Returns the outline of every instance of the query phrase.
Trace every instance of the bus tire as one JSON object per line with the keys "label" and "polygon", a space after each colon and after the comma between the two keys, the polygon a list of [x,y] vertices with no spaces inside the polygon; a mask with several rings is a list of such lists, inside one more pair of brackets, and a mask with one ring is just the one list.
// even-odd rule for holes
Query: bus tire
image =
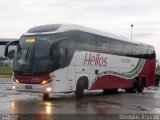
{"label": "bus tire", "polygon": [[49,97],[49,93],[43,93],[43,100],[47,100],[51,97]]}
{"label": "bus tire", "polygon": [[77,84],[75,94],[76,98],[82,98],[84,94],[84,79],[83,81],[82,79],[78,81]]}
{"label": "bus tire", "polygon": [[140,79],[139,83],[138,92],[138,93],[142,93],[144,89],[145,85],[145,83],[143,79]]}
{"label": "bus tire", "polygon": [[127,88],[124,90],[128,93],[137,93],[138,91],[139,86],[138,81],[135,77],[132,81],[132,87],[131,88]]}
{"label": "bus tire", "polygon": [[138,81],[135,77],[133,80],[132,87],[131,89],[132,93],[137,93],[138,91],[139,83],[138,85]]}

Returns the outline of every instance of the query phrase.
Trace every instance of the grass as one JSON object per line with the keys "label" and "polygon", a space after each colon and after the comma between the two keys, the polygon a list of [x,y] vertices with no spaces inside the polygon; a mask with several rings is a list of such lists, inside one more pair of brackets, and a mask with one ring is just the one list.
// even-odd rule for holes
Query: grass
{"label": "grass", "polygon": [[12,74],[13,69],[14,68],[10,67],[6,66],[8,67],[0,66],[0,74]]}

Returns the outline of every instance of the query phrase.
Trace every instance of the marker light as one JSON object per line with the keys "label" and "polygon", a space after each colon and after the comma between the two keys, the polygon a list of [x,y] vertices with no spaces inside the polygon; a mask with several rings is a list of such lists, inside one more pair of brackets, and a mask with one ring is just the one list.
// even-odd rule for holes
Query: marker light
{"label": "marker light", "polygon": [[15,82],[18,83],[20,82],[16,79]]}
{"label": "marker light", "polygon": [[55,76],[54,76],[50,79],[54,80],[55,78]]}
{"label": "marker light", "polygon": [[50,88],[47,88],[46,91],[49,92],[53,89]]}
{"label": "marker light", "polygon": [[43,85],[48,83],[48,81],[46,80],[44,80],[40,83]]}
{"label": "marker light", "polygon": [[12,86],[12,89],[15,89],[15,86]]}
{"label": "marker light", "polygon": [[48,81],[48,83],[53,81],[55,78],[55,76],[52,76]]}

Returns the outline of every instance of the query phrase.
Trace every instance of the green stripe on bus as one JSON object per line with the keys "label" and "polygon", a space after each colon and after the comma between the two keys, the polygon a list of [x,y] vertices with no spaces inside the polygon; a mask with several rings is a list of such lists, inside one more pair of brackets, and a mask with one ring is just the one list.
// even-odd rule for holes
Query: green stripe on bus
{"label": "green stripe on bus", "polygon": [[128,74],[135,72],[140,65],[141,61],[141,59],[139,59],[136,65],[131,71],[130,71],[126,73],[130,73]]}

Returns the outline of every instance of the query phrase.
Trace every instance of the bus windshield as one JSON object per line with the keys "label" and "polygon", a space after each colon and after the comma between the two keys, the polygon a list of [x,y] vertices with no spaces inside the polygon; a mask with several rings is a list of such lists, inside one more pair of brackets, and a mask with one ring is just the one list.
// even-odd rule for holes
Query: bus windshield
{"label": "bus windshield", "polygon": [[35,74],[49,72],[54,70],[52,69],[56,69],[53,66],[57,64],[54,61],[54,55],[53,57],[50,53],[51,46],[53,42],[56,38],[56,35],[40,35],[38,36],[25,36],[21,37],[19,41],[19,45],[17,46],[17,50],[14,59],[14,72],[17,72],[25,74]]}

